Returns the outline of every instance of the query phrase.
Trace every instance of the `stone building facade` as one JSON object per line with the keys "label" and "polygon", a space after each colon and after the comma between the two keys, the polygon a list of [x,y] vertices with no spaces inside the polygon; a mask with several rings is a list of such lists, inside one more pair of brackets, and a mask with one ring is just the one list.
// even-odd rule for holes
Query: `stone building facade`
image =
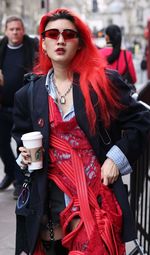
{"label": "stone building facade", "polygon": [[[13,15],[17,15],[22,17],[24,21],[27,33],[32,34],[37,34],[38,29],[39,21],[42,15],[50,9],[61,7],[67,7],[72,9],[78,13],[87,23],[92,30],[96,29],[99,30],[103,28],[112,23],[118,24],[122,27],[126,37],[130,41],[136,38],[142,39],[144,32],[144,28],[150,15],[150,0],[86,0],[36,0],[0,0],[0,33],[3,33],[5,21],[8,16]],[[94,8],[92,7],[94,3]]]}

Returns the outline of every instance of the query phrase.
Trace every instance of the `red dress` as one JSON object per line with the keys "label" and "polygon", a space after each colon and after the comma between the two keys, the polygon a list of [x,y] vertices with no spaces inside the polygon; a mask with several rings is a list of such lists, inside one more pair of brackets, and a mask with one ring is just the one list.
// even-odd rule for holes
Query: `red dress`
{"label": "red dress", "polygon": [[[69,199],[69,203],[65,209],[60,214],[60,220],[64,235],[61,243],[70,251],[69,255],[125,255],[125,246],[121,239],[122,217],[122,212],[111,189],[101,183],[101,168],[92,148],[83,132],[77,124],[75,117],[68,121],[63,121],[57,106],[51,97],[49,97],[50,113],[51,113],[49,117],[51,129],[50,142],[50,147],[49,151],[51,162],[48,178],[54,181],[64,193],[68,195]],[[68,231],[68,225],[74,217],[78,217],[80,221],[77,227],[71,232]],[[33,253],[36,255],[45,253]]]}

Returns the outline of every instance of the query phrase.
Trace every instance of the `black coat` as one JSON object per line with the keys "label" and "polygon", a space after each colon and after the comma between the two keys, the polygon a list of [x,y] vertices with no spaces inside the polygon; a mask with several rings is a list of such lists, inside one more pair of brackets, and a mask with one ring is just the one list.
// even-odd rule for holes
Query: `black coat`
{"label": "black coat", "polygon": [[[24,35],[22,44],[23,42],[24,64],[24,73],[31,71],[34,65],[37,61],[38,59],[39,43],[38,38],[32,38],[27,35]],[[2,38],[0,42],[0,69],[2,69],[2,67],[5,55],[8,42],[8,38],[6,36]]]}
{"label": "black coat", "polygon": [[[30,207],[16,211],[17,215],[17,236],[16,255],[23,250],[27,252],[33,253],[39,232],[40,222],[44,209],[47,191],[47,177],[49,138],[49,121],[48,117],[49,113],[48,106],[48,95],[45,86],[45,75],[35,82],[33,90],[33,113],[31,119],[28,98],[28,89],[30,85],[28,84],[18,91],[15,96],[14,117],[14,122],[13,135],[19,147],[21,144],[20,138],[23,133],[34,131],[41,131],[43,136],[44,156],[44,166],[42,170],[35,171],[32,175],[32,183],[30,201]],[[138,103],[129,95],[130,91],[126,84],[121,79],[116,72],[110,71],[109,70],[108,75],[118,89],[118,92],[122,98],[122,103],[128,106],[120,112],[116,121],[114,120],[107,131],[103,126],[100,117],[99,110],[95,109],[97,116],[96,134],[91,137],[88,121],[85,110],[84,99],[79,86],[74,83],[73,90],[73,96],[76,119],[79,125],[86,135],[99,161],[102,164],[106,158],[106,154],[111,147],[115,144],[120,148],[127,158],[131,166],[139,156],[143,149],[146,139],[147,132],[150,128],[150,113],[144,106]],[[122,182],[121,176],[117,181],[111,186],[121,207],[123,212],[123,228],[122,235],[124,241],[129,241],[136,238],[134,223],[128,202],[127,193]],[[93,93],[92,98],[93,104],[96,99],[96,97]],[[123,129],[124,131],[122,136],[121,134]]]}

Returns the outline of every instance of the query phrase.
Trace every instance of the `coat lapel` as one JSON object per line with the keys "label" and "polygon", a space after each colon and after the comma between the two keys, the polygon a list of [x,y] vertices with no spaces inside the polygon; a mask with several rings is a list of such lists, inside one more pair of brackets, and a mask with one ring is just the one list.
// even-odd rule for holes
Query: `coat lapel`
{"label": "coat lapel", "polygon": [[46,76],[42,77],[38,80],[35,82],[34,91],[34,105],[33,103],[34,111],[34,129],[38,130],[39,132],[40,130],[43,135],[44,139],[48,138],[49,132],[49,127],[48,123],[49,123],[48,119],[49,114],[48,107],[48,94],[45,87],[45,84]]}
{"label": "coat lapel", "polygon": [[[91,131],[90,130],[90,126],[88,118],[86,113],[85,104],[85,100],[82,93],[78,81],[78,86],[76,82],[73,87],[73,96],[75,113],[78,124],[80,127],[84,132],[88,139],[88,140],[93,148],[97,157],[100,161],[101,165],[106,157],[106,152],[111,145],[111,141],[110,143],[108,143],[109,139],[109,137],[107,134],[106,130],[99,119],[99,122],[97,119],[96,130],[95,134],[92,135]],[[95,96],[94,92],[92,95],[92,99],[93,105],[96,105],[97,99]],[[100,114],[98,108],[95,109],[97,117],[98,116],[100,116]]]}

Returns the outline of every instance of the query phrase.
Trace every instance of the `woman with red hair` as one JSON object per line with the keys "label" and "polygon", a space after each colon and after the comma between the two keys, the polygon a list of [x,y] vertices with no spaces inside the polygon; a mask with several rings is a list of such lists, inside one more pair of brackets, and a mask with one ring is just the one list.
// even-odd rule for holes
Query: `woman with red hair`
{"label": "woman with red hair", "polygon": [[[35,79],[32,91],[32,110],[29,101],[29,94],[30,84],[25,85],[15,96],[13,136],[21,153],[17,161],[22,169],[31,163],[29,152],[21,145],[21,137],[25,132],[40,131],[43,136],[43,169],[30,172],[26,170],[30,180],[24,186],[16,207],[17,220],[16,255],[30,254],[39,255],[50,254],[61,255],[65,254],[76,255],[125,255],[125,242],[136,238],[134,224],[128,202],[126,191],[120,176],[132,172],[132,165],[140,154],[143,148],[150,125],[150,114],[143,106],[131,98],[129,89],[117,73],[106,69],[105,64],[99,57],[99,53],[92,40],[91,34],[86,24],[76,15],[68,9],[57,9],[44,15],[41,20],[40,27],[40,57],[39,64],[34,71],[39,74]],[[28,191],[25,189],[29,185]]]}

